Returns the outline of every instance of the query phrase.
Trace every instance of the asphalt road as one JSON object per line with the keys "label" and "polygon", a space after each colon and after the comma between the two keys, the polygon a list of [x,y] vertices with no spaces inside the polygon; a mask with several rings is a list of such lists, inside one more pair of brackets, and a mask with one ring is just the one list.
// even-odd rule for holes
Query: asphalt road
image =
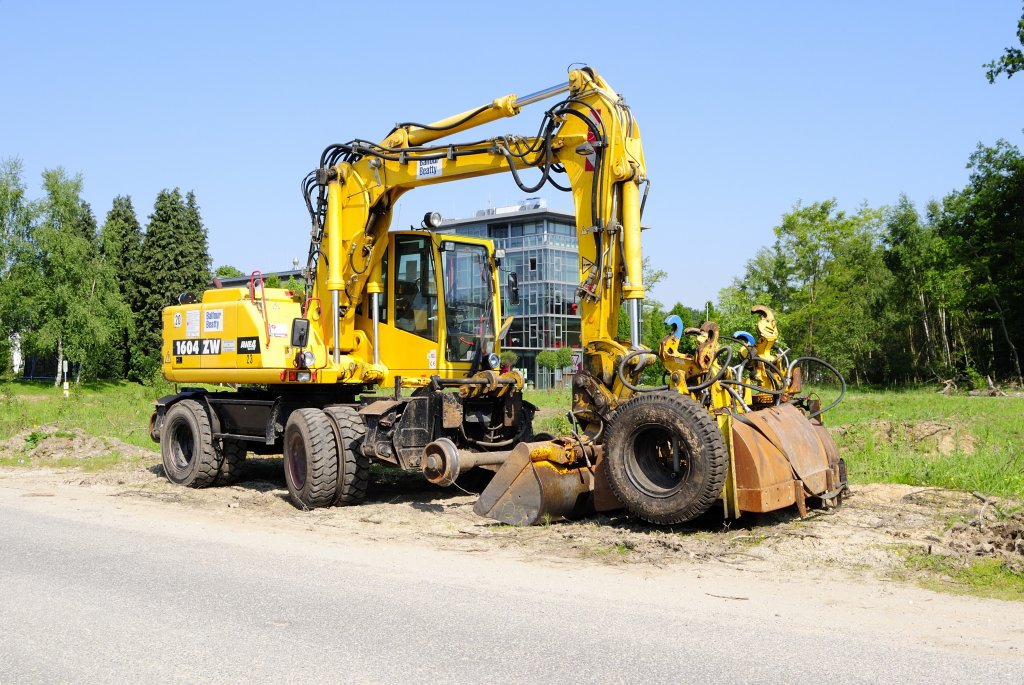
{"label": "asphalt road", "polygon": [[641,576],[605,568],[588,569],[405,547],[313,543],[289,532],[254,531],[200,518],[163,518],[110,504],[110,510],[65,511],[59,498],[28,498],[0,497],[0,683],[242,682],[467,682],[884,683],[1021,682],[1024,665],[1017,651],[984,656],[966,649],[925,644],[898,626],[876,635],[845,626],[842,612],[799,614],[786,610],[789,599],[749,601],[694,591],[687,580]]}

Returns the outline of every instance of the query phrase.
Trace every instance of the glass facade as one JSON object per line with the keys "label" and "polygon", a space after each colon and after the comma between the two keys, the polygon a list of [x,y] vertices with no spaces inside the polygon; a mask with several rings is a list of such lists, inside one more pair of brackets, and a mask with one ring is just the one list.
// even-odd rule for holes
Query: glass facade
{"label": "glass facade", "polygon": [[580,318],[577,313],[576,292],[578,284],[578,251],[574,217],[570,214],[542,208],[531,208],[497,213],[483,213],[475,218],[445,222],[438,231],[491,239],[505,254],[501,267],[502,286],[506,283],[507,273],[514,271],[519,279],[520,301],[518,305],[509,304],[507,289],[503,287],[503,316],[515,316],[513,322],[501,343],[502,349],[514,351],[520,356],[516,366],[527,371],[527,381],[539,388],[552,388],[561,376],[536,365],[536,354],[542,350],[568,346],[578,350],[581,345]]}

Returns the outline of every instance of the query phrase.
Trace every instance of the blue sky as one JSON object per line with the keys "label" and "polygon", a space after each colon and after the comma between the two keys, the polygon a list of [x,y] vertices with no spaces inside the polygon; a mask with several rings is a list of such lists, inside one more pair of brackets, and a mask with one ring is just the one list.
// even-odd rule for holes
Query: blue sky
{"label": "blue sky", "polygon": [[[919,206],[965,184],[967,158],[979,142],[1024,144],[1024,75],[989,86],[980,67],[1014,43],[1020,0],[942,2],[634,3],[550,3],[198,3],[0,2],[5,65],[0,95],[0,158],[20,157],[33,195],[38,195],[41,170],[59,165],[84,175],[85,194],[101,223],[115,194],[130,194],[144,225],[160,188],[195,190],[209,234],[214,265],[281,270],[307,250],[308,222],[298,185],[327,144],[356,138],[381,139],[397,120],[432,121],[512,92],[523,95],[563,81],[569,64],[584,61],[597,69],[630,104],[640,125],[652,188],[646,211],[645,254],[670,276],[651,293],[658,300],[699,306],[742,273],[745,261],[774,238],[771,229],[795,203],[837,198],[844,209],[891,204],[904,192]],[[468,217],[480,208],[514,203],[523,197],[508,176],[415,190],[404,197],[394,227],[406,228],[430,208],[448,217]],[[534,134],[544,105],[537,105],[482,132]],[[541,193],[553,207],[571,209],[570,197],[547,188]],[[452,139],[478,139],[476,131]]]}

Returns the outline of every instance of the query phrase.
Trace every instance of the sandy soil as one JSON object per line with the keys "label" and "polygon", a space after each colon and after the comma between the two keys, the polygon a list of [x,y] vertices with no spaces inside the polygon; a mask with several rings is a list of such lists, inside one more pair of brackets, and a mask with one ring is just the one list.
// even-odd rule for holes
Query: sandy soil
{"label": "sandy soil", "polygon": [[[60,432],[44,425],[0,443],[0,456],[16,458],[32,468],[0,468],[0,487],[15,488],[44,496],[72,488],[104,497],[145,501],[275,526],[297,527],[368,541],[428,545],[432,548],[475,553],[501,550],[524,559],[665,568],[707,563],[775,574],[800,572],[841,573],[868,579],[913,578],[905,562],[906,553],[947,555],[962,562],[981,557],[998,558],[1019,572],[1024,572],[1024,510],[1011,502],[980,499],[968,493],[897,485],[857,485],[839,509],[814,511],[802,520],[793,510],[766,515],[746,515],[737,521],[726,521],[717,509],[686,526],[660,529],[640,524],[622,515],[519,529],[477,517],[472,510],[476,493],[432,486],[417,475],[375,469],[368,501],[361,506],[300,511],[289,502],[280,459],[250,457],[238,485],[197,490],[173,486],[164,479],[157,453],[113,440]],[[115,451],[129,458],[124,463],[99,472],[52,467],[57,459],[91,459]]]}

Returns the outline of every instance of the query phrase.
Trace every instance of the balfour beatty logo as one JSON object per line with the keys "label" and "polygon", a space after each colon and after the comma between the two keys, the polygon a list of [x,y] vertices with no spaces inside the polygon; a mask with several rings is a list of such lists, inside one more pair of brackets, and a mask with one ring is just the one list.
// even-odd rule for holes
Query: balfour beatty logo
{"label": "balfour beatty logo", "polygon": [[260,342],[259,337],[239,337],[237,340],[237,349],[239,354],[256,354],[260,353]]}

